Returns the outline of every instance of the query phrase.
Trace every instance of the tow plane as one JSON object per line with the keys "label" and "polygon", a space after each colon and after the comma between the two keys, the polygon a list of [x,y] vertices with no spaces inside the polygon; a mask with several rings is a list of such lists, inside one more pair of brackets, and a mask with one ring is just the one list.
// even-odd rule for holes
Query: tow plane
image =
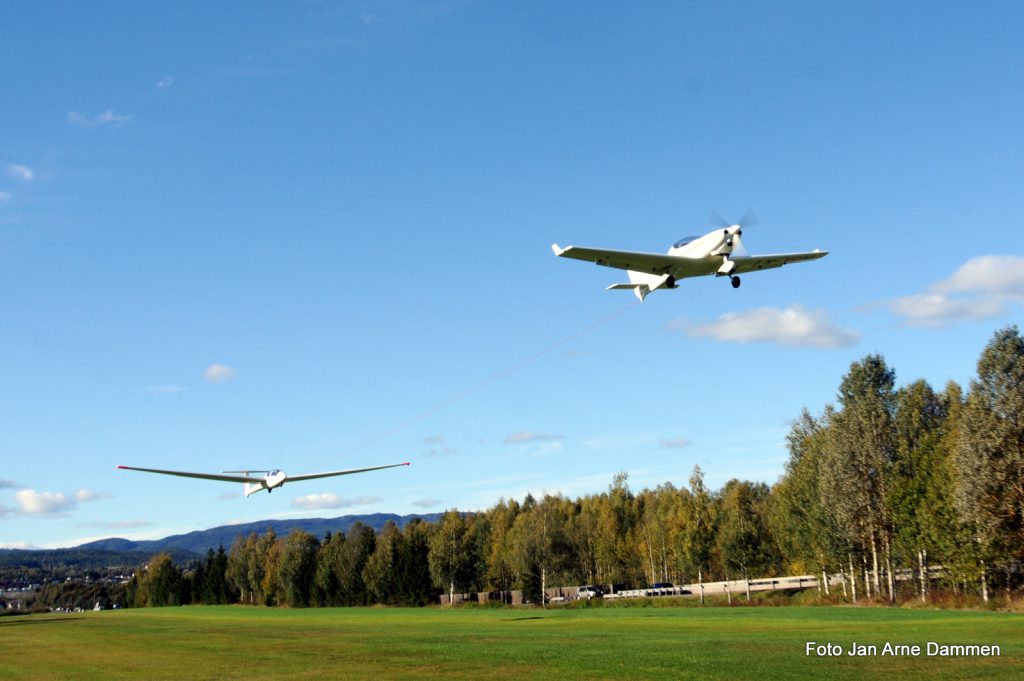
{"label": "tow plane", "polygon": [[[287,482],[293,482],[359,473],[401,466],[409,466],[410,462],[362,468],[288,476],[283,470],[260,470],[226,471],[220,474],[212,474],[133,467],[118,465],[118,469],[139,471],[143,472],[228,482],[243,483],[246,498],[254,493],[265,490],[269,493],[274,489],[281,487]],[[262,476],[254,475],[262,472]]]}
{"label": "tow plane", "polygon": [[713,211],[711,221],[721,227],[701,236],[689,236],[679,240],[664,254],[626,251],[570,246],[563,249],[557,244],[551,244],[556,256],[592,262],[599,265],[627,270],[630,282],[610,285],[607,289],[632,289],[641,302],[653,290],[678,288],[677,280],[691,277],[704,276],[729,277],[733,288],[741,286],[740,274],[779,267],[792,263],[819,259],[827,255],[828,251],[815,250],[810,252],[789,253],[765,255],[749,255],[742,242],[743,229],[756,223],[756,217],[750,210],[739,223],[730,224]]}

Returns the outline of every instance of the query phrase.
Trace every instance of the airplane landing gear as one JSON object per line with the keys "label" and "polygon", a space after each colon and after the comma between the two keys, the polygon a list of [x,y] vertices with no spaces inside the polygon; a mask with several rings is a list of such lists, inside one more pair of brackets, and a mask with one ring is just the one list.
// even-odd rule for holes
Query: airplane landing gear
{"label": "airplane landing gear", "polygon": [[740,287],[741,283],[740,277],[738,276],[731,276],[731,284],[734,289],[736,289]]}

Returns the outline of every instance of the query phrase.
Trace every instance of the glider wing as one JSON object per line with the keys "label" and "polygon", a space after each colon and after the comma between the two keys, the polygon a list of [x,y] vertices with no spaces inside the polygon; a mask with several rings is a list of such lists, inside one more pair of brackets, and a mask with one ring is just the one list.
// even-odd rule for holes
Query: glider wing
{"label": "glider wing", "polygon": [[157,469],[140,468],[127,466],[117,466],[118,469],[132,470],[144,472],[177,476],[229,482],[246,483],[252,483],[259,484],[264,482],[264,478],[244,475],[211,474]]}
{"label": "glider wing", "polygon": [[363,468],[316,473],[296,475],[287,477],[287,481],[290,482],[313,479],[359,473],[389,468],[410,465],[409,461],[401,463]]}

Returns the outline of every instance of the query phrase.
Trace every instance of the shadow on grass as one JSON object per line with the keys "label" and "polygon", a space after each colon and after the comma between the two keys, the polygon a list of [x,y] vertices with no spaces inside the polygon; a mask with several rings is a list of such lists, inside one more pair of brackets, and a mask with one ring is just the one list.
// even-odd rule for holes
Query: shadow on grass
{"label": "shadow on grass", "polygon": [[65,618],[30,618],[13,621],[8,621],[0,620],[0,627],[6,627],[33,624],[50,624],[68,622],[85,619],[84,617],[69,617]]}

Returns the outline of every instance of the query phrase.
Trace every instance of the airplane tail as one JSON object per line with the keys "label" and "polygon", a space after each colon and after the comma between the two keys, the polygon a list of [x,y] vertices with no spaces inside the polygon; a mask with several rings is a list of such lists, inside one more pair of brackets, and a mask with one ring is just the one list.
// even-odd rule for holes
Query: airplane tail
{"label": "airplane tail", "polygon": [[606,290],[632,289],[637,297],[642,302],[651,291],[651,289],[647,284],[625,283],[618,283],[607,287]]}
{"label": "airplane tail", "polygon": [[245,497],[248,497],[252,494],[261,491],[266,488],[262,485],[257,483],[243,483],[244,489]]}
{"label": "airplane tail", "polygon": [[635,271],[631,270],[627,270],[630,281],[629,283],[620,283],[609,286],[606,290],[619,289],[632,289],[637,297],[642,302],[648,294],[657,289],[669,285],[670,275],[658,275]]}

